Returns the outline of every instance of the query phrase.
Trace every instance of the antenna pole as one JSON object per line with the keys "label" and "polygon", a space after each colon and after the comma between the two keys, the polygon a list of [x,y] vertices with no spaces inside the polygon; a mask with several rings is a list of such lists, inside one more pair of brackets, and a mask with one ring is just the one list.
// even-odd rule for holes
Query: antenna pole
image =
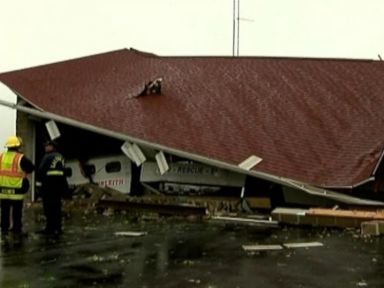
{"label": "antenna pole", "polygon": [[239,44],[240,28],[240,0],[236,0],[238,1],[237,14],[237,56],[239,56]]}
{"label": "antenna pole", "polygon": [[232,46],[232,56],[235,56],[235,42],[236,26],[236,18],[235,14],[236,6],[236,0],[233,0],[233,29]]}

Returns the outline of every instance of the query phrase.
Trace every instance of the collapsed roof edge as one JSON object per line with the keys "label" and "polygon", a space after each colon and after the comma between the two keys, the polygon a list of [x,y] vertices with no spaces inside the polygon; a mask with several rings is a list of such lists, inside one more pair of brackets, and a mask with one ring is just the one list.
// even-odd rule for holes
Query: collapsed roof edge
{"label": "collapsed roof edge", "polygon": [[149,147],[153,149],[163,151],[178,156],[183,157],[206,164],[229,170],[235,172],[257,177],[269,181],[300,190],[309,194],[332,199],[351,204],[374,205],[379,205],[384,206],[384,202],[374,201],[359,198],[332,191],[306,183],[287,178],[253,170],[248,171],[237,166],[203,156],[175,149],[158,144],[150,142],[106,129],[98,127],[65,117],[53,113],[37,110],[37,109],[11,103],[0,99],[0,105],[9,107],[18,111],[42,118],[52,120],[75,127],[79,128],[124,141],[129,141],[141,145]]}
{"label": "collapsed roof edge", "polygon": [[308,193],[308,194],[318,196],[335,200],[345,203],[350,204],[365,205],[380,206],[384,206],[384,202],[374,200],[370,200],[356,197],[345,194],[340,193],[309,185],[306,184],[302,182],[298,182],[293,180],[289,180],[288,179],[295,188],[301,188],[299,189]]}
{"label": "collapsed roof edge", "polygon": [[[367,183],[375,180],[375,172],[373,172],[371,177],[369,177],[354,184],[346,186],[335,186],[329,185],[321,186],[327,189],[353,189],[361,186]],[[380,158],[378,162],[376,165],[377,166],[380,164],[381,160]]]}

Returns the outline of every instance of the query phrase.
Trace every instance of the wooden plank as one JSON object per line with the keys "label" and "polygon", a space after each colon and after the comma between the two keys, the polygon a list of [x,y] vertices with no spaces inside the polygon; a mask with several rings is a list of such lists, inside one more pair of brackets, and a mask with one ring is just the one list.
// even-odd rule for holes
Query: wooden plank
{"label": "wooden plank", "polygon": [[246,218],[234,217],[218,216],[214,216],[210,219],[216,220],[241,224],[250,224],[262,226],[271,226],[276,227],[278,226],[278,222],[271,219],[266,220],[254,219]]}
{"label": "wooden plank", "polygon": [[283,246],[287,248],[299,248],[316,247],[323,246],[323,244],[319,242],[303,242],[301,243],[284,243]]}
{"label": "wooden plank", "polygon": [[284,248],[280,245],[276,245],[272,244],[273,245],[242,245],[242,248],[246,251],[260,251],[277,250],[281,250]]}
{"label": "wooden plank", "polygon": [[271,213],[273,219],[282,223],[293,225],[306,225],[326,227],[360,227],[362,221],[377,220],[384,220],[384,210],[380,209],[365,209],[367,210],[359,209],[340,209],[336,208],[313,208],[307,209],[285,208],[276,208]]}
{"label": "wooden plank", "polygon": [[118,231],[120,232],[115,232],[114,235],[117,236],[124,236],[135,237],[142,236],[147,234],[147,232],[143,232],[129,231]]}
{"label": "wooden plank", "polygon": [[305,213],[309,210],[305,209],[295,208],[291,208],[277,207],[270,213],[273,214],[282,214],[299,215],[305,215]]}
{"label": "wooden plank", "polygon": [[308,215],[324,216],[345,217],[355,218],[366,219],[384,219],[384,211],[382,210],[374,210],[376,211],[368,210],[343,210],[337,209],[315,208],[311,208],[305,213]]}

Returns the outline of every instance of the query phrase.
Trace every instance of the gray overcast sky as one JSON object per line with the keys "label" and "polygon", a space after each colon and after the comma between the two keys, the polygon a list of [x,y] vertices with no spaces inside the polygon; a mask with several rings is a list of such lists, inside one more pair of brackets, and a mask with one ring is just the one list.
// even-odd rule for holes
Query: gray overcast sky
{"label": "gray overcast sky", "polygon": [[[13,70],[129,47],[162,55],[232,55],[233,0],[11,0],[0,0],[0,73]],[[326,57],[339,58],[365,58],[378,59],[378,54],[384,55],[384,0],[240,0],[240,17],[245,19],[240,22],[240,55],[261,56]],[[0,126],[0,143],[4,143],[7,135],[14,132],[15,112],[0,106],[2,118]],[[14,97],[4,86],[0,86],[0,99],[14,102]]]}

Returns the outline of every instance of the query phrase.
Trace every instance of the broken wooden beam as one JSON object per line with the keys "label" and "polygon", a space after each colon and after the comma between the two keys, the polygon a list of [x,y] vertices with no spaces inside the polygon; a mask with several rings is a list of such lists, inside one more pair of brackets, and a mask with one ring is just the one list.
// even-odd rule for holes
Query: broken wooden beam
{"label": "broken wooden beam", "polygon": [[364,210],[358,209],[360,210],[350,209],[346,210],[346,209],[321,208],[320,208],[311,208],[306,211],[306,215],[326,216],[341,217],[347,218],[366,219],[377,219],[384,220],[384,210],[380,209],[376,210]]}
{"label": "broken wooden beam", "polygon": [[327,208],[314,208],[306,209],[284,208],[276,208],[271,213],[273,219],[283,224],[298,225],[305,225],[325,227],[340,227],[344,228],[349,227],[360,228],[362,222],[373,220],[384,220],[384,214],[383,210],[346,210]]}

